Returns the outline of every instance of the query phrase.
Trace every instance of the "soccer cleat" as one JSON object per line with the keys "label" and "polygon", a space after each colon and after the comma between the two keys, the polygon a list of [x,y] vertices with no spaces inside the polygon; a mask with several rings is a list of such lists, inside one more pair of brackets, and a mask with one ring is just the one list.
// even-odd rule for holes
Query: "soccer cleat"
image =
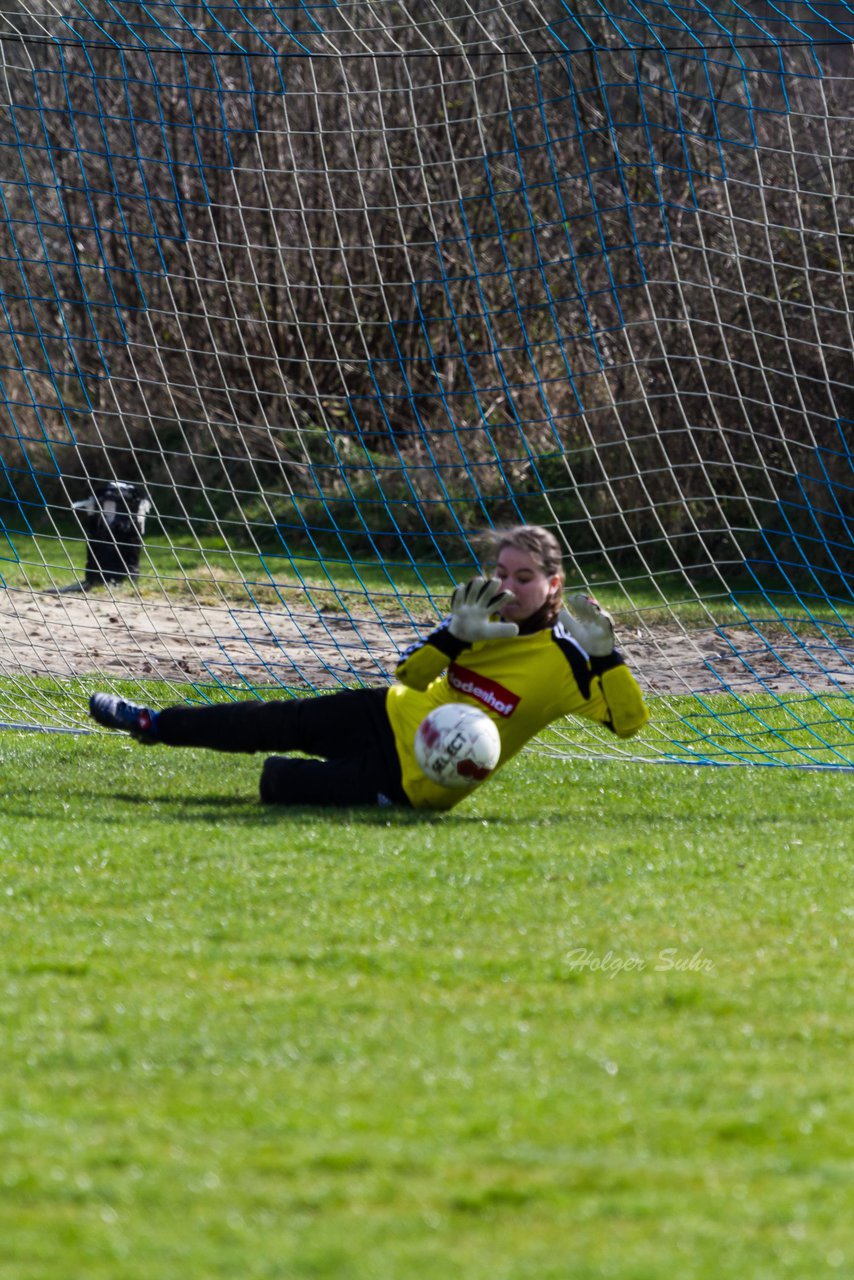
{"label": "soccer cleat", "polygon": [[152,742],[155,737],[155,728],[157,713],[149,709],[125,701],[116,695],[99,692],[90,696],[89,707],[90,715],[99,724],[105,727],[121,730],[129,733],[139,741]]}

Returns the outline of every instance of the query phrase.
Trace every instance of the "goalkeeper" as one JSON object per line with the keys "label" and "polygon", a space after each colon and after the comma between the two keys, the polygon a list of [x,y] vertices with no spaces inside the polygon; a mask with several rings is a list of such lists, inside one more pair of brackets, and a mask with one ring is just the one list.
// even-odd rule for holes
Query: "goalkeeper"
{"label": "goalkeeper", "polygon": [[453,591],[450,616],[423,641],[413,644],[400,658],[391,687],[350,690],[281,702],[248,701],[201,707],[172,706],[156,712],[102,692],[90,698],[90,714],[100,725],[125,730],[142,742],[240,752],[305,753],[311,760],[273,753],[264,763],[260,783],[261,800],[272,804],[340,806],[398,804],[421,809],[448,809],[471,792],[443,788],[423,775],[414,757],[414,735],[424,717],[442,703],[459,702],[479,706],[498,727],[503,765],[543,728],[565,715],[577,715],[605,725],[620,737],[632,737],[649,719],[640,688],[616,648],[612,620],[593,600],[581,595],[570,597],[571,611],[563,604],[564,576],[559,545],[551,533],[537,526],[523,526],[495,534],[495,578],[477,577]]}

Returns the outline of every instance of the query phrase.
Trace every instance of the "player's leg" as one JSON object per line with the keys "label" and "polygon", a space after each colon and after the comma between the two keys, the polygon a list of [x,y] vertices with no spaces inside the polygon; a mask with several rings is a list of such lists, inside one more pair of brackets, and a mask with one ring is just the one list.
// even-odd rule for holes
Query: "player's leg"
{"label": "player's leg", "polygon": [[156,712],[124,702],[110,694],[95,694],[90,701],[90,712],[99,723],[130,732],[142,742],[249,753],[299,751],[325,760],[294,760],[273,756],[265,764],[261,782],[261,798],[269,803],[288,804],[358,805],[382,803],[381,796],[390,803],[409,804],[401,785],[401,770],[391,727],[385,712],[386,689],[345,690],[332,694],[283,702],[244,701],[204,707],[173,706]]}
{"label": "player's leg", "polygon": [[200,707],[174,706],[158,711],[131,703],[108,693],[95,693],[90,699],[90,714],[100,725],[129,732],[136,739],[147,744],[160,743],[177,746],[200,747],[223,751],[252,753],[261,750],[291,749],[288,739],[288,721],[294,719],[287,703],[268,703],[249,701]]}
{"label": "player's leg", "polygon": [[172,746],[204,748],[228,752],[253,753],[260,751],[298,750],[299,726],[298,701],[251,701],[247,700],[201,707],[175,706],[165,708],[158,713],[153,727],[158,742]]}
{"label": "player's leg", "polygon": [[368,753],[378,746],[383,755],[395,754],[392,734],[385,711],[386,689],[343,690],[332,694],[284,701],[242,701],[199,707],[178,705],[156,712],[105,693],[95,693],[90,700],[90,713],[99,724],[128,732],[141,741],[175,746],[198,747],[238,753],[301,751],[311,755],[340,759]]}
{"label": "player's leg", "polygon": [[277,804],[301,804],[341,806],[389,803],[410,805],[402,786],[400,761],[385,707],[387,691],[383,688],[342,692],[298,702],[297,744],[291,748],[326,758],[322,760],[283,759],[276,755],[265,761],[260,784],[262,801]]}
{"label": "player's leg", "polygon": [[181,706],[166,708],[157,715],[155,727],[158,740],[168,745],[206,747],[224,751],[251,752],[280,752],[299,751],[311,755],[339,759],[371,753],[384,734],[393,742],[385,711],[386,689],[363,689],[342,691],[312,697],[267,702],[243,701],[196,708]]}
{"label": "player's leg", "polygon": [[271,756],[264,763],[260,780],[260,798],[266,804],[295,806],[351,807],[395,804],[409,806],[409,802],[401,786],[399,766],[388,767],[379,754],[362,755],[349,758],[326,760]]}

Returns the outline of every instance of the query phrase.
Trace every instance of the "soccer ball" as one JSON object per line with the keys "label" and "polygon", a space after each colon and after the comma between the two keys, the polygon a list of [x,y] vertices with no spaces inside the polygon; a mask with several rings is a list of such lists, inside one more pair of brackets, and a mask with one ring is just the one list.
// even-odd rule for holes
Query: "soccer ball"
{"label": "soccer ball", "polygon": [[475,706],[459,703],[441,705],[432,711],[420,724],[415,736],[414,749],[418,765],[428,778],[442,786],[457,789],[468,788],[488,777],[499,762],[501,745],[498,730],[490,718]]}

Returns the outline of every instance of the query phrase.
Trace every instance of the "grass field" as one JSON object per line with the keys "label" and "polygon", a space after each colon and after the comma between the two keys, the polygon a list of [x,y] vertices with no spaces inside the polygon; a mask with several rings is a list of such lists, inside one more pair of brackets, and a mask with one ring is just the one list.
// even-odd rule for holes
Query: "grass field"
{"label": "grass field", "polygon": [[267,812],[254,801],[259,760],[136,747],[123,738],[0,734],[0,900],[2,904],[0,1280],[309,1280],[600,1280],[781,1280],[854,1275],[852,1214],[851,778],[789,771],[576,764],[526,754],[454,814]]}
{"label": "grass field", "polygon": [[[244,603],[248,587],[257,606],[275,608],[304,599],[313,606],[368,610],[366,596],[380,605],[384,614],[412,611],[429,618],[424,598],[428,593],[437,604],[447,599],[456,581],[469,572],[462,566],[420,566],[417,570],[405,559],[380,561],[373,555],[354,563],[344,552],[311,558],[289,557],[280,547],[260,556],[257,550],[228,547],[221,537],[200,538],[183,528],[147,536],[140,566],[140,576],[133,588],[142,598],[216,604],[228,599]],[[605,564],[590,568],[589,582],[601,603],[628,625],[641,617],[646,625],[672,625],[677,617],[683,625],[742,624],[746,615],[775,617],[769,594],[757,590],[752,579],[731,583],[737,598],[723,590],[717,577],[688,583],[684,574],[672,572],[613,579],[613,569]],[[83,577],[87,546],[80,530],[66,529],[62,533],[0,534],[0,586],[33,591],[68,585]],[[827,604],[811,599],[808,618],[838,619],[838,613]],[[803,611],[787,595],[783,608],[796,615],[795,625]],[[570,591],[586,585],[570,581]]]}

